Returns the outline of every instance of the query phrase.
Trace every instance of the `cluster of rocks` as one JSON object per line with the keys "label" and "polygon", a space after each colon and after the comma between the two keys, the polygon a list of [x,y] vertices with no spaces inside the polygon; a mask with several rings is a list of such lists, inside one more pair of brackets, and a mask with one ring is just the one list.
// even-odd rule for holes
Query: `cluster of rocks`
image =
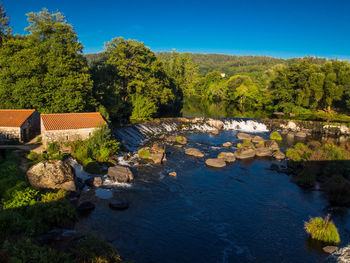
{"label": "cluster of rocks", "polygon": [[[89,178],[84,181],[77,177],[76,177],[73,169],[69,163],[59,160],[54,160],[50,161],[43,161],[32,166],[27,172],[27,178],[32,187],[36,189],[62,189],[70,191],[70,199],[74,202],[79,199],[81,191],[85,186],[89,186],[91,188],[96,188],[103,185],[103,180],[101,176],[94,176]],[[111,181],[122,183],[132,182],[134,178],[131,170],[127,167],[116,165],[110,168],[109,166],[107,176]],[[83,201],[77,202],[76,208],[79,213],[88,213],[95,209],[95,204],[87,199]],[[110,201],[109,206],[113,209],[120,209],[118,210],[126,209],[129,205],[128,201],[122,198],[118,198]]]}
{"label": "cluster of rocks", "polygon": [[[220,168],[225,167],[227,163],[232,163],[237,159],[241,159],[254,158],[255,156],[262,157],[266,156],[273,157],[278,160],[281,160],[285,158],[285,154],[281,152],[278,143],[274,140],[265,140],[260,136],[255,136],[245,133],[238,133],[237,136],[240,141],[243,141],[243,144],[239,144],[235,152],[222,152],[215,158],[211,158],[206,160],[206,165],[211,167]],[[198,149],[194,148],[185,148],[185,154],[187,155],[196,157],[201,158],[205,156],[203,152]],[[222,146],[226,148],[230,148],[234,146],[232,142],[225,142]]]}
{"label": "cluster of rocks", "polygon": [[349,263],[350,261],[350,245],[347,246],[343,248],[337,249],[337,247],[332,247],[332,254],[328,257],[327,258],[325,262],[330,263]]}

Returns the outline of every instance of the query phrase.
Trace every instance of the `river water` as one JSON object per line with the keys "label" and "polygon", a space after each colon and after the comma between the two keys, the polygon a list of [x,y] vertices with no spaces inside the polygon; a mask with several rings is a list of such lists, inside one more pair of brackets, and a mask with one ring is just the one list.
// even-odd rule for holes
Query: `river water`
{"label": "river water", "polygon": [[[332,218],[338,227],[342,240],[341,245],[346,245],[349,240],[350,220],[347,209],[330,209],[321,192],[313,190],[303,190],[290,181],[290,176],[269,169],[272,163],[280,165],[286,164],[269,158],[261,158],[245,161],[237,161],[221,169],[207,168],[204,162],[206,158],[216,157],[219,152],[228,150],[221,147],[222,143],[229,141],[237,141],[237,129],[226,129],[217,136],[190,131],[185,133],[190,147],[196,147],[205,152],[205,158],[192,158],[184,154],[184,149],[170,146],[166,147],[167,161],[164,165],[148,165],[132,168],[135,175],[135,181],[131,184],[108,186],[104,189],[86,191],[82,197],[92,200],[96,203],[96,208],[89,216],[80,218],[76,227],[79,231],[96,234],[110,242],[117,248],[123,258],[137,263],[146,262],[259,262],[323,262],[327,255],[321,251],[320,245],[309,240],[303,227],[308,217],[323,216],[331,212]],[[131,204],[127,210],[121,211],[111,210],[108,205],[109,199],[115,197],[126,197]],[[263,129],[251,132],[267,138],[270,134]],[[176,179],[167,174],[173,171],[177,172]]]}

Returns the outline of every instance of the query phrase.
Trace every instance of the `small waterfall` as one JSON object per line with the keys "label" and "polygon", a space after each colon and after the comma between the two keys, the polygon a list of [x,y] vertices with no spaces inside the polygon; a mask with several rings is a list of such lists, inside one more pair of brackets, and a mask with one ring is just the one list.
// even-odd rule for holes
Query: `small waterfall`
{"label": "small waterfall", "polygon": [[[126,148],[131,151],[135,151],[145,142],[152,137],[184,131],[210,132],[216,130],[217,128],[210,125],[211,123],[203,119],[193,123],[193,121],[182,122],[176,118],[172,120],[163,120],[136,124],[119,128],[115,130],[115,134],[118,140],[121,141]],[[256,120],[242,119],[222,119],[223,127],[224,130],[234,130],[254,133],[265,132],[269,131],[266,125]]]}
{"label": "small waterfall", "polygon": [[262,132],[268,132],[267,126],[265,124],[258,122],[255,120],[245,120],[227,119],[229,120],[224,120],[224,125],[223,129],[228,130],[235,130],[247,132],[255,132],[253,133]]}

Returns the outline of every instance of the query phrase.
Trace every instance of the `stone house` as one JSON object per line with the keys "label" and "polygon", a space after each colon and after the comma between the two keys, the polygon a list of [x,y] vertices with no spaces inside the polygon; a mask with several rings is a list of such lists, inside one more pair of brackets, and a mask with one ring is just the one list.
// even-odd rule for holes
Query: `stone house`
{"label": "stone house", "polygon": [[47,114],[41,114],[41,132],[43,144],[46,146],[52,142],[63,142],[79,140],[79,139],[83,140],[89,138],[92,134],[94,130],[98,127],[102,125],[107,125],[107,123],[99,112],[93,112],[89,113],[69,113]]}
{"label": "stone house", "polygon": [[10,142],[13,141],[26,142],[33,138],[40,133],[40,114],[32,109],[0,109],[0,143]]}

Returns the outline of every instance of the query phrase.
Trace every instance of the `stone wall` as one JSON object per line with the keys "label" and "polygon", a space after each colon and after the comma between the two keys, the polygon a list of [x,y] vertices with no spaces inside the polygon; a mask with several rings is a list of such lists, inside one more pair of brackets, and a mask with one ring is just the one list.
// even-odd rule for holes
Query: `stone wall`
{"label": "stone wall", "polygon": [[22,125],[21,127],[22,131],[22,135],[21,139],[24,141],[27,141],[32,139],[36,136],[40,134],[40,115],[38,112],[34,112]]}
{"label": "stone wall", "polygon": [[21,129],[18,127],[0,127],[0,143],[5,143],[13,141],[21,141]]}
{"label": "stone wall", "polygon": [[87,139],[92,135],[95,128],[74,129],[68,130],[50,130],[48,131],[44,129],[42,124],[42,136],[43,142],[46,147],[48,143],[55,142],[63,142],[81,140]]}

